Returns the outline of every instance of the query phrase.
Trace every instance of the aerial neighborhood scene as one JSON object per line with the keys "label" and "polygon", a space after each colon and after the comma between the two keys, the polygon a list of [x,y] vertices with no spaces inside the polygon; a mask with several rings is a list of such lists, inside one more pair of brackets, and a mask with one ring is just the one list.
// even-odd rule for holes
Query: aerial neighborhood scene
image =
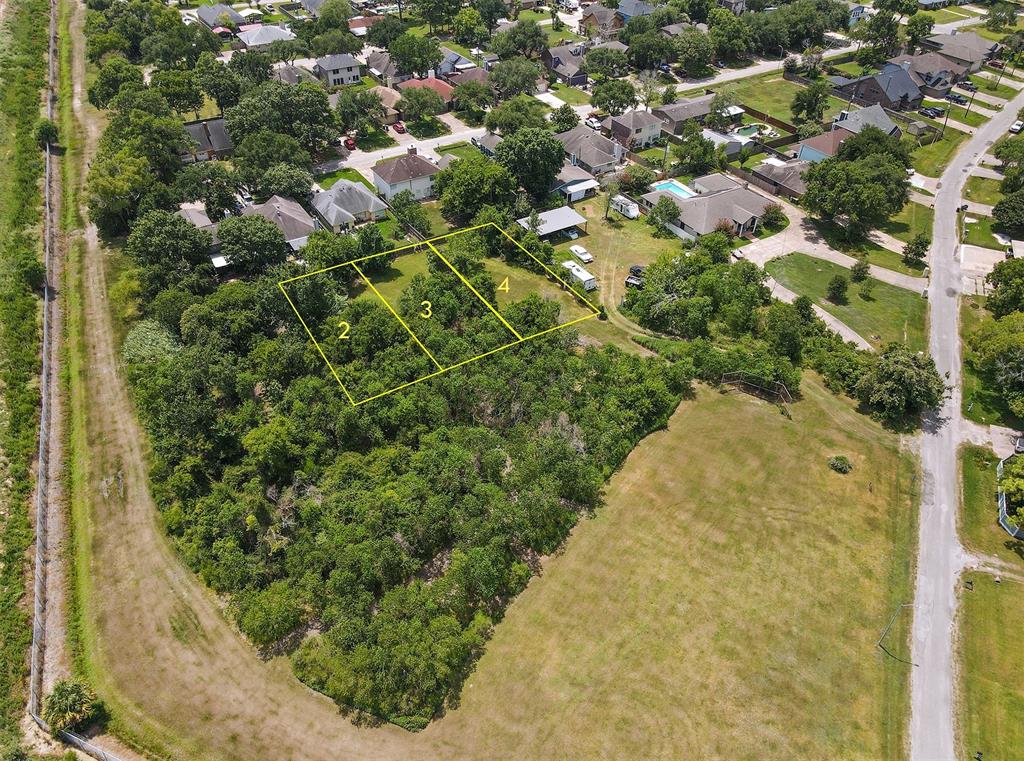
{"label": "aerial neighborhood scene", "polygon": [[1024,759],[1024,87],[1024,5],[1005,0],[250,0],[0,0],[0,761],[89,758],[110,761],[661,759],[936,761]]}

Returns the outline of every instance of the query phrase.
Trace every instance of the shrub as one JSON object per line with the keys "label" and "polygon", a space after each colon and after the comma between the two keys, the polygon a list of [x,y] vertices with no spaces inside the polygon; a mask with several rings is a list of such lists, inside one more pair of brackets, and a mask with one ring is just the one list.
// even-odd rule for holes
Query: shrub
{"label": "shrub", "polygon": [[827,298],[834,303],[844,303],[846,299],[848,287],[848,279],[842,275],[838,274],[831,278],[827,286]]}
{"label": "shrub", "polygon": [[49,725],[53,733],[72,730],[85,726],[95,717],[99,706],[95,693],[85,684],[76,680],[60,680],[54,686],[51,692],[46,698],[43,710],[43,718]]}
{"label": "shrub", "polygon": [[862,282],[866,280],[870,272],[870,266],[866,258],[858,258],[857,260],[851,268],[851,280],[854,282]]}
{"label": "shrub", "polygon": [[853,466],[850,460],[846,456],[840,455],[829,459],[828,464],[831,469],[839,473],[844,474],[848,473],[852,470]]}
{"label": "shrub", "polygon": [[780,228],[786,224],[788,220],[781,205],[777,203],[771,203],[765,208],[761,218],[762,226],[769,229],[775,229]]}
{"label": "shrub", "polygon": [[55,145],[58,141],[58,127],[54,122],[48,119],[41,119],[37,124],[35,131],[36,140],[40,147],[44,148],[48,145]]}

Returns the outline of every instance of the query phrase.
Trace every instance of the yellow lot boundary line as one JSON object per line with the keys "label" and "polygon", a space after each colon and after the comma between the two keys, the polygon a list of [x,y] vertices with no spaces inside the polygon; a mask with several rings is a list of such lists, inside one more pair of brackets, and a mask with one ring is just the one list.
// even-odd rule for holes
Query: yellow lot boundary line
{"label": "yellow lot boundary line", "polygon": [[433,362],[438,369],[443,369],[443,367],[429,350],[420,340],[389,302],[385,299],[372,282],[358,266],[359,265],[353,263],[352,266],[381,302],[383,302],[388,309],[419,346]]}
{"label": "yellow lot boundary line", "polygon": [[[280,281],[278,285],[320,355],[350,402],[355,407],[378,399],[487,357],[530,340],[599,316],[600,310],[549,267],[495,223],[489,222],[389,250],[351,260]],[[353,398],[285,289],[285,285],[299,280],[342,268],[350,264],[438,368],[435,372],[358,401]],[[518,339],[496,348],[446,367],[441,366],[436,359],[357,265],[361,262],[394,253],[416,248],[426,246],[436,254]],[[488,300],[484,298],[432,243],[481,229],[486,227],[493,227],[538,264],[576,298],[590,309],[591,313],[524,337],[514,329]]]}

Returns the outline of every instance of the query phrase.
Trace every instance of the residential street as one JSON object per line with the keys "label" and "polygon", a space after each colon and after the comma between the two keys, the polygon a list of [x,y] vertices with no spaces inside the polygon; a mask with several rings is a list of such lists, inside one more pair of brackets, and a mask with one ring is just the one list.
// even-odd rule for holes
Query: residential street
{"label": "residential street", "polygon": [[919,551],[913,621],[910,736],[911,761],[952,761],[957,758],[955,740],[956,728],[953,637],[959,576],[968,559],[957,537],[959,486],[957,452],[966,430],[960,413],[961,397],[960,337],[958,328],[959,298],[962,280],[957,237],[957,212],[963,185],[979,158],[1008,128],[1016,118],[1017,109],[1024,104],[1024,95],[1019,95],[967,141],[942,175],[935,201],[930,297],[930,350],[940,372],[947,373],[952,392],[941,409],[925,417],[921,453],[923,482],[919,524]]}

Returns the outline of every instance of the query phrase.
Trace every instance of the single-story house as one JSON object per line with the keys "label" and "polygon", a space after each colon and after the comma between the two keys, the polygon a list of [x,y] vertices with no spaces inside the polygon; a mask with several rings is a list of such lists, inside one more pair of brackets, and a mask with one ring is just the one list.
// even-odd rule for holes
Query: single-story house
{"label": "single-story house", "polygon": [[485,85],[489,84],[488,73],[485,69],[478,67],[457,71],[445,75],[445,79],[454,87],[456,87],[467,82],[477,82]]}
{"label": "single-story house", "polygon": [[315,229],[314,221],[302,206],[295,200],[275,195],[270,197],[265,203],[244,207],[240,213],[244,216],[258,215],[273,223],[282,233],[289,246],[294,250],[298,250],[304,246],[308,237]]}
{"label": "single-story house", "polygon": [[998,43],[984,38],[974,32],[954,30],[947,34],[935,34],[922,41],[922,47],[940,52],[948,59],[967,68],[969,72],[979,71],[986,61],[998,54],[1002,46]]}
{"label": "single-story house", "polygon": [[400,93],[412,89],[430,89],[437,93],[441,98],[444,103],[446,110],[450,109],[452,104],[454,88],[448,83],[434,77],[428,77],[424,79],[409,79],[401,82],[396,86]]}
{"label": "single-story house", "polygon": [[442,46],[441,51],[443,58],[437,69],[438,76],[445,77],[460,71],[464,71],[477,68],[477,65],[471,60],[453,50]]}
{"label": "single-story house", "polygon": [[322,57],[316,59],[313,70],[315,75],[327,86],[331,86],[355,84],[361,82],[361,63],[350,54],[344,54],[334,54]]}
{"label": "single-story house", "polygon": [[571,164],[581,166],[592,174],[600,175],[614,170],[622,160],[624,153],[623,146],[583,125],[580,125],[566,132],[556,134],[555,137],[562,143]]}
{"label": "single-story house", "polygon": [[408,72],[400,72],[397,65],[386,51],[374,51],[367,56],[367,67],[370,74],[383,84],[391,86],[395,83],[404,81],[411,78],[412,74]]}
{"label": "single-story house", "polygon": [[493,158],[495,155],[497,146],[504,140],[499,134],[489,132],[478,138],[471,138],[471,143],[475,146],[486,156]]}
{"label": "single-story house", "polygon": [[889,59],[883,66],[882,71],[885,72],[900,68],[908,72],[923,94],[930,97],[943,98],[953,86],[967,76],[967,68],[936,52],[927,52],[917,55],[902,55]]}
{"label": "single-story house", "polygon": [[299,0],[300,5],[312,16],[315,18],[319,16],[320,9],[326,0]]}
{"label": "single-story house", "polygon": [[217,253],[220,249],[220,242],[216,233],[220,223],[211,221],[207,213],[205,203],[199,201],[182,203],[176,213],[197,228],[211,234],[211,253]]}
{"label": "single-story house", "polygon": [[603,129],[614,139],[627,148],[634,151],[649,147],[661,136],[662,121],[648,111],[632,110],[618,116],[609,116],[602,123]]}
{"label": "single-story house", "polygon": [[596,193],[600,185],[594,176],[578,165],[572,165],[569,161],[565,161],[561,170],[556,177],[549,192],[557,192],[564,196],[569,203],[574,203]]}
{"label": "single-story house", "polygon": [[383,161],[372,168],[374,185],[380,195],[389,200],[404,190],[410,190],[416,199],[430,198],[434,193],[433,183],[435,175],[440,171],[436,165],[417,154],[416,146],[412,145],[407,149],[407,153],[397,157]]}
{"label": "single-story house", "polygon": [[799,198],[806,190],[806,184],[803,175],[811,166],[810,162],[800,159],[794,159],[783,161],[774,157],[770,157],[751,169],[752,174],[771,185],[776,194]]}
{"label": "single-story house", "polygon": [[337,181],[332,187],[313,196],[312,203],[316,217],[316,226],[337,233],[362,223],[386,218],[387,212],[387,205],[364,185],[360,183],[342,179]]}
{"label": "single-story house", "polygon": [[544,50],[541,55],[542,62],[549,71],[562,83],[569,86],[584,86],[587,82],[588,76],[583,69],[584,55],[586,50],[582,44],[578,42],[568,44]]}
{"label": "single-story house", "polygon": [[922,105],[923,93],[908,70],[900,66],[890,66],[880,72],[851,79],[840,77],[832,78],[836,94],[845,99],[855,98],[871,105],[880,105],[885,108],[902,111],[916,109]]}
{"label": "single-story house", "polygon": [[902,134],[900,127],[888,115],[880,105],[876,104],[859,110],[849,111],[843,110],[833,119],[833,129],[839,126],[852,133],[859,133],[865,126],[874,126],[891,136],[899,138]]}
{"label": "single-story house", "polygon": [[276,42],[296,40],[296,35],[289,30],[273,25],[262,25],[255,28],[239,32],[237,36],[240,42],[249,50],[262,48]]}
{"label": "single-story house", "polygon": [[245,18],[231,7],[222,3],[217,3],[212,5],[200,6],[197,10],[197,15],[200,21],[211,30],[220,27],[231,25],[237,28],[247,23]]}
{"label": "single-story house", "polygon": [[830,131],[805,139],[797,144],[796,159],[812,163],[818,162],[836,155],[842,142],[855,134],[843,128],[835,128]]}
{"label": "single-story house", "polygon": [[286,84],[296,85],[313,79],[312,75],[306,70],[299,66],[282,63],[275,64],[271,71],[271,78],[275,79]]}
{"label": "single-story house", "polygon": [[665,132],[678,135],[682,133],[684,123],[692,119],[702,122],[711,111],[711,103],[715,94],[708,94],[691,99],[685,99],[658,107],[653,109],[651,113],[661,121]]}
{"label": "single-story house", "polygon": [[655,6],[647,3],[643,0],[620,0],[617,10],[618,14],[622,17],[624,22],[628,23],[630,19],[634,17],[650,15],[655,10]]}
{"label": "single-story house", "polygon": [[773,202],[726,175],[714,174],[696,178],[691,184],[694,195],[688,197],[670,190],[655,190],[640,197],[640,205],[648,210],[652,209],[663,196],[669,198],[678,209],[680,215],[667,227],[681,239],[694,239],[715,231],[723,221],[730,225],[736,235],[740,236],[755,232],[765,209]]}
{"label": "single-story house", "polygon": [[697,23],[681,22],[664,26],[659,29],[660,33],[664,36],[672,38],[677,37],[683,33],[686,29],[696,29],[707,34],[709,27],[703,23]]}
{"label": "single-story house", "polygon": [[194,143],[193,148],[180,156],[183,163],[227,158],[233,152],[234,146],[232,139],[225,129],[223,117],[214,118],[184,123],[185,128]]}
{"label": "single-story house", "polygon": [[[587,219],[568,206],[564,206],[554,209],[538,213],[539,223],[537,230],[537,235],[542,238],[582,226],[585,232],[587,224]],[[517,220],[518,224],[525,229],[530,230],[530,217],[525,217]]]}
{"label": "single-story house", "polygon": [[610,37],[615,35],[625,24],[623,17],[614,9],[607,8],[598,2],[594,2],[584,10],[579,23],[579,34],[590,37]]}
{"label": "single-story house", "polygon": [[753,143],[751,139],[740,135],[732,134],[724,134],[704,127],[701,132],[703,138],[712,142],[716,148],[723,147],[727,159],[731,160],[737,158],[744,147]]}
{"label": "single-story house", "polygon": [[385,110],[384,123],[388,124],[392,124],[399,120],[400,114],[397,108],[397,104],[401,99],[401,93],[394,89],[380,85],[370,88],[369,91],[378,95]]}
{"label": "single-story house", "polygon": [[348,27],[350,32],[354,35],[361,38],[366,36],[370,28],[385,17],[381,15],[370,15],[368,16],[356,16],[348,19]]}

